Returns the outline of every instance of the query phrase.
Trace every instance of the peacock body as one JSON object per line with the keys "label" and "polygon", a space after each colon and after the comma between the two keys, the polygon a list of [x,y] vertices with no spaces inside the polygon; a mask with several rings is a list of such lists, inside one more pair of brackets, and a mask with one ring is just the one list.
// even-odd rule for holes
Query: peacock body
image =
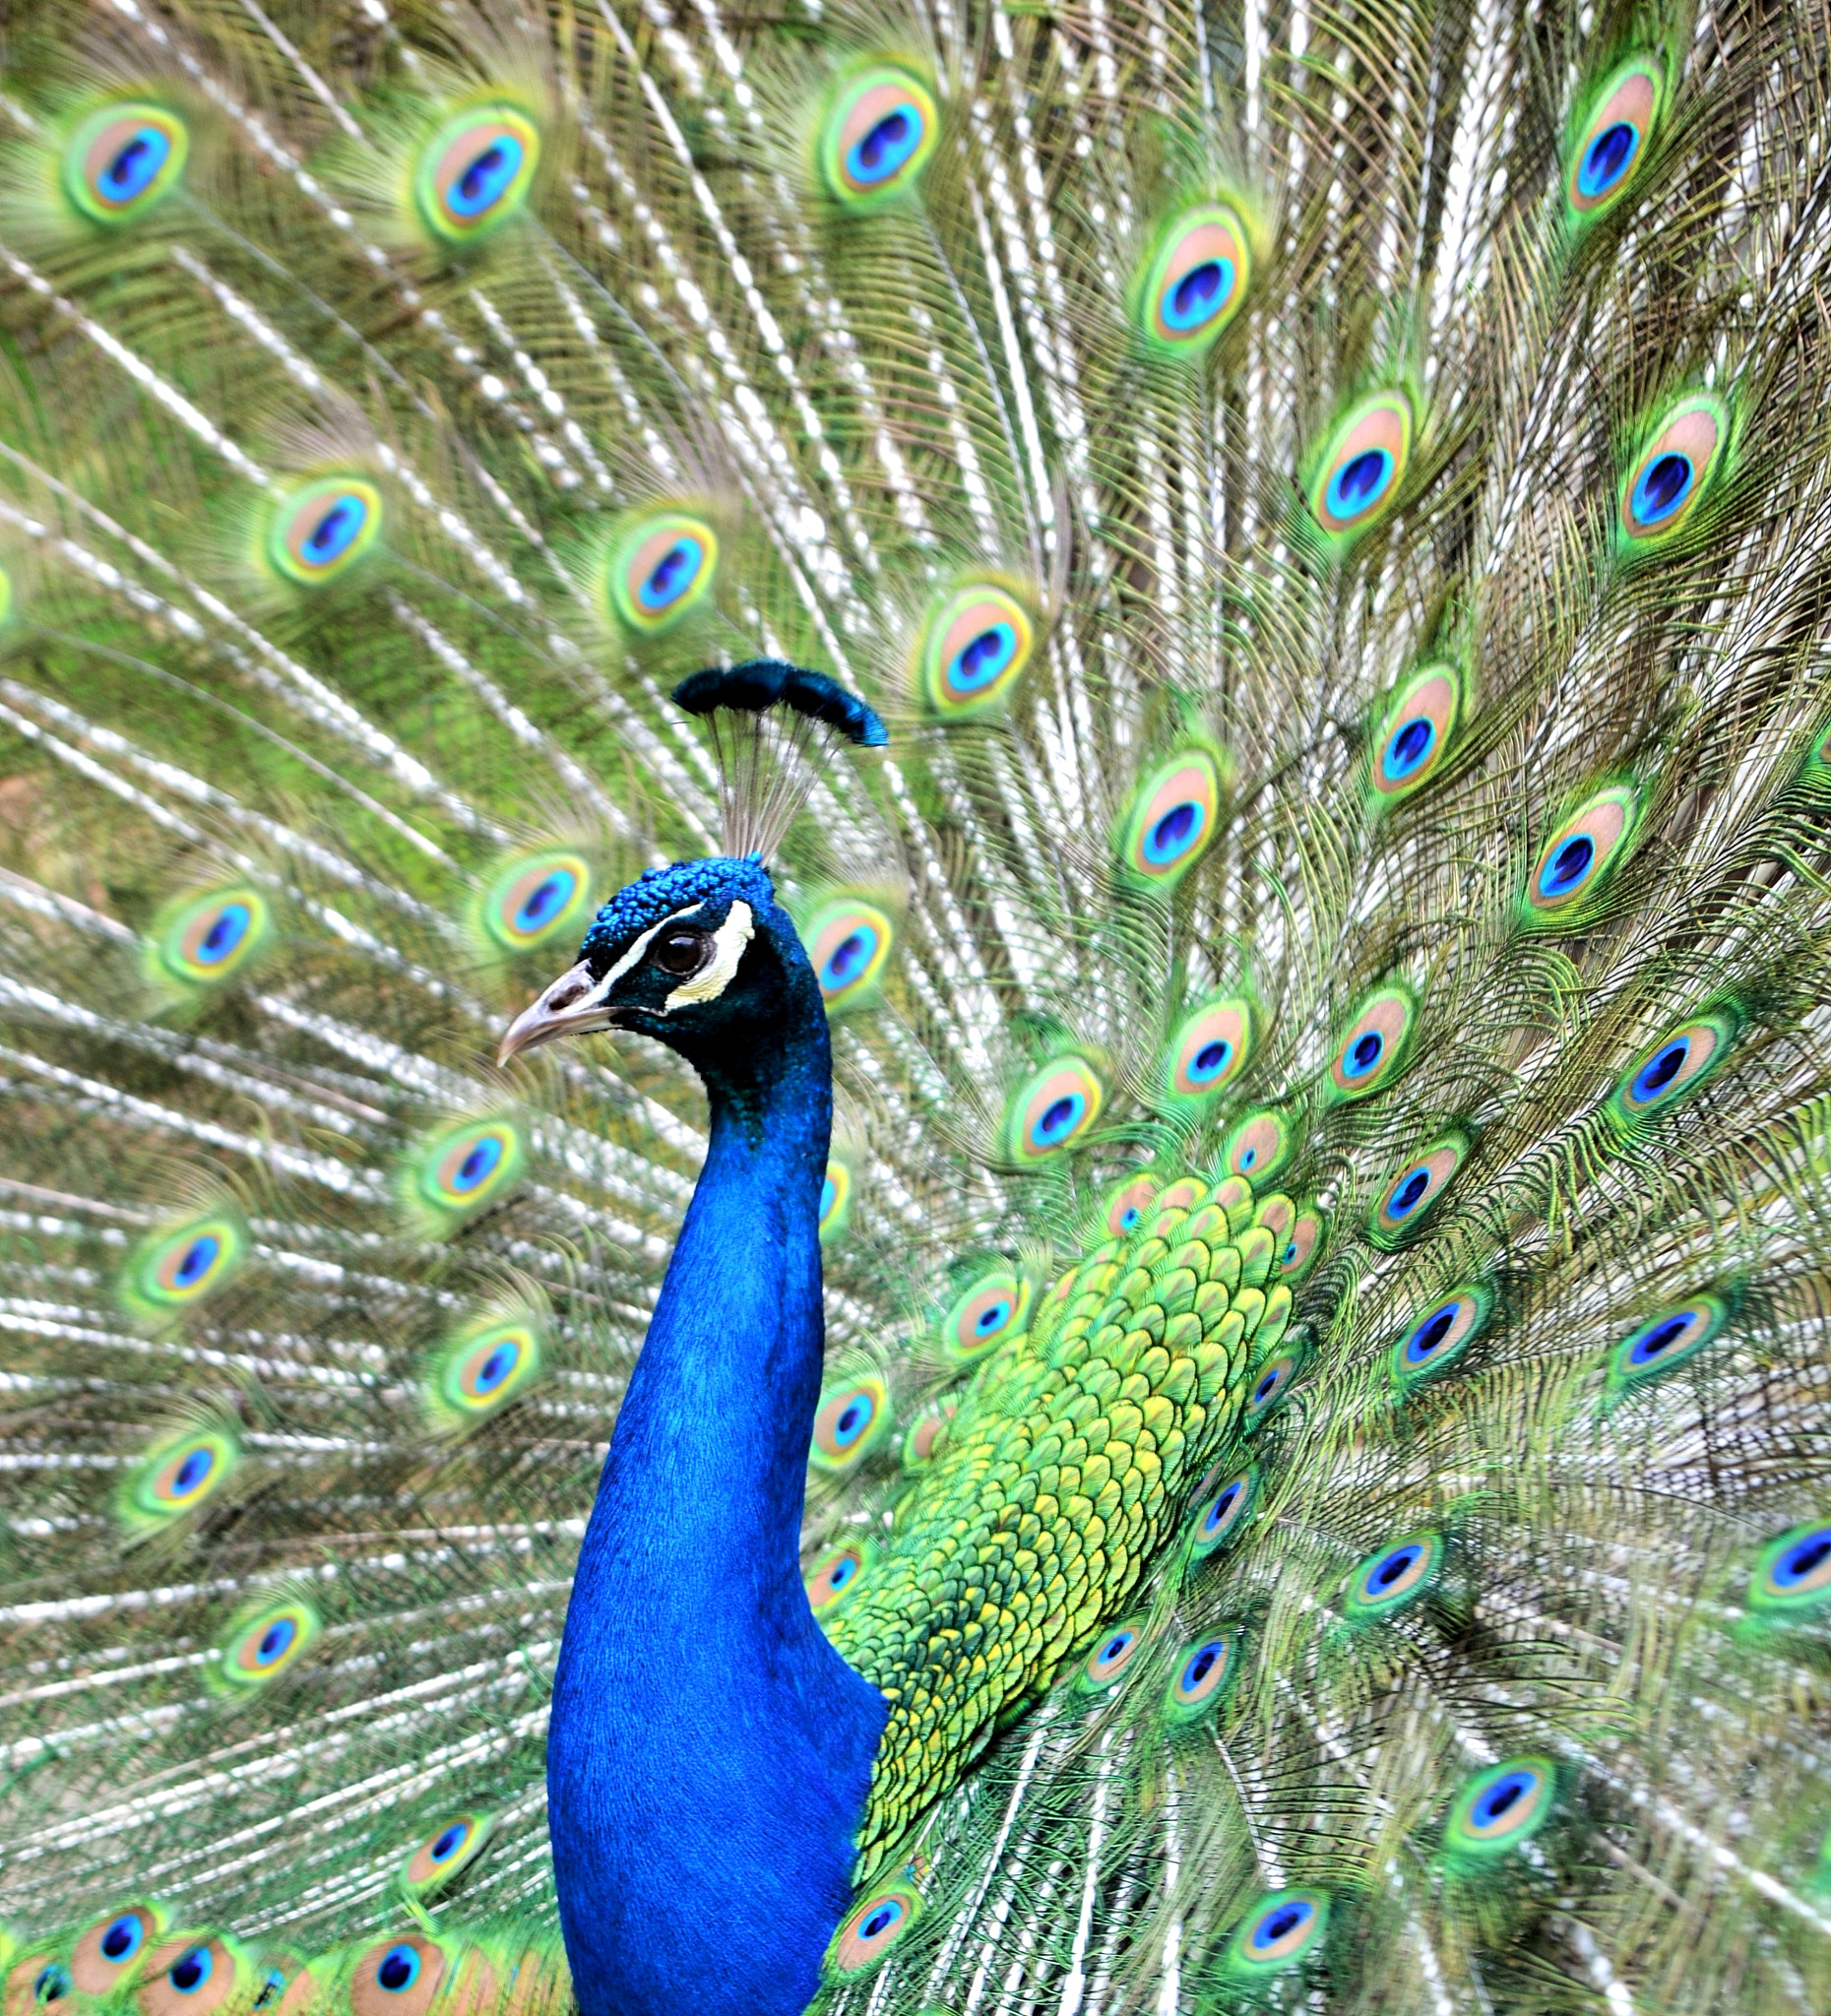
{"label": "peacock body", "polygon": [[1831,2004],[1831,1444],[1827,1443],[1831,359],[1824,350],[1831,30],[1804,7],[1115,0],[556,6],[39,0],[0,42],[0,904],[5,1520],[0,1984],[5,2016],[826,2016],[1817,2011]]}

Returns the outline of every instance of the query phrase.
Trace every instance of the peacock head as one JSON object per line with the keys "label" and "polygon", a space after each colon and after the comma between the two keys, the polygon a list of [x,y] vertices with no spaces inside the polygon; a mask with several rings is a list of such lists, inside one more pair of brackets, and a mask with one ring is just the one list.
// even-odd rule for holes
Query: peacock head
{"label": "peacock head", "polygon": [[563,1038],[611,1029],[628,1030],[660,1040],[715,1080],[747,1077],[746,1063],[778,1051],[782,1038],[821,1014],[818,988],[791,920],[776,902],[771,878],[756,858],[716,856],[650,870],[603,905],[582,943],[580,959],[516,1019],[502,1039],[497,1061]]}

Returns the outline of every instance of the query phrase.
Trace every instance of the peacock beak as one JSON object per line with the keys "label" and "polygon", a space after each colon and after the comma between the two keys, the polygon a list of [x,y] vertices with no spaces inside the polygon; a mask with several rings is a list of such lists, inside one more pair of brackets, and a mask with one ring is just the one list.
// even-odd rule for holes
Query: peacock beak
{"label": "peacock beak", "polygon": [[602,999],[615,976],[597,976],[583,960],[561,976],[511,1023],[500,1042],[496,1060],[499,1067],[515,1055],[565,1037],[610,1027],[616,1014]]}

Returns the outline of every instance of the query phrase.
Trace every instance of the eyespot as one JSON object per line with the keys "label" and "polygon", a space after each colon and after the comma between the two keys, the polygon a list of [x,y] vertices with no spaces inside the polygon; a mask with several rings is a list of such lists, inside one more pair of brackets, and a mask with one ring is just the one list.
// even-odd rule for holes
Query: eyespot
{"label": "eyespot", "polygon": [[708,596],[716,576],[720,551],[717,534],[705,521],[685,514],[669,512],[646,517],[632,525],[615,546],[608,564],[608,591],[613,611],[637,635],[660,635]]}
{"label": "eyespot", "polygon": [[244,1611],[220,1644],[221,1659],[218,1675],[228,1690],[243,1694],[264,1687],[296,1665],[318,1637],[322,1624],[316,1609],[300,1599],[288,1599]]}
{"label": "eyespot", "polygon": [[231,2000],[244,1972],[233,1951],[222,1939],[180,1938],[166,1942],[147,1958],[144,1980],[134,1998],[140,2016],[205,2016]]}
{"label": "eyespot", "polygon": [[96,222],[113,225],[142,217],[179,184],[188,155],[188,131],[183,121],[160,106],[135,101],[110,104],[92,113],[77,126],[63,156],[63,186],[80,213]]}
{"label": "eyespot", "polygon": [[479,1857],[493,1832],[492,1817],[484,1813],[463,1812],[444,1820],[412,1849],[403,1864],[402,1881],[410,1892],[424,1896],[443,1886]]}
{"label": "eyespot", "polygon": [[161,1928],[160,1918],[151,1905],[137,1903],[113,1910],[90,1923],[75,1941],[70,1953],[67,1972],[72,1987],[85,1995],[101,1996],[125,1983],[139,1968],[152,1941],[158,1938]]}
{"label": "eyespot", "polygon": [[1248,1386],[1241,1423],[1242,1429],[1250,1429],[1260,1424],[1283,1401],[1301,1367],[1300,1354],[1287,1350],[1270,1358],[1260,1367]]}
{"label": "eyespot", "polygon": [[960,720],[987,711],[1007,697],[1030,662],[1036,642],[1033,618],[1011,595],[993,585],[979,584],[962,588],[949,597],[926,626],[919,654],[919,686],[922,699],[934,715],[945,720]]}
{"label": "eyespot", "polygon": [[1206,1717],[1224,1701],[1233,1682],[1238,1663],[1238,1640],[1236,1634],[1223,1630],[1185,1648],[1164,1700],[1165,1720],[1172,1726],[1191,1724]]}
{"label": "eyespot", "polygon": [[1664,76],[1659,66],[1645,57],[1632,59],[1611,72],[1600,87],[1569,157],[1565,194],[1574,224],[1587,222],[1616,203],[1640,170],[1665,94]]}
{"label": "eyespot", "polygon": [[1330,1082],[1335,1098],[1345,1101],[1365,1097],[1389,1082],[1401,1066],[1413,1036],[1417,1013],[1416,998],[1408,987],[1390,986],[1377,990],[1363,1002],[1337,1048],[1330,1070]]}
{"label": "eyespot", "polygon": [[823,1243],[843,1233],[849,1220],[853,1191],[852,1173],[850,1166],[836,1158],[828,1162],[821,1188],[818,1205],[818,1236]]}
{"label": "eyespot", "polygon": [[1224,1161],[1231,1173],[1243,1177],[1256,1188],[1269,1182],[1286,1166],[1294,1145],[1288,1117],[1276,1109],[1262,1108],[1244,1115],[1228,1137],[1224,1150]]}
{"label": "eyespot", "polygon": [[195,1429],[158,1442],[131,1474],[121,1511],[130,1525],[155,1528],[198,1509],[222,1487],[239,1464],[240,1450],[237,1441],[223,1429]]}
{"label": "eyespot", "polygon": [[1484,1288],[1467,1287],[1456,1290],[1412,1325],[1392,1346],[1391,1368],[1395,1383],[1404,1391],[1440,1375],[1459,1361],[1484,1325],[1491,1304],[1491,1292]]}
{"label": "eyespot", "polygon": [[1165,1083],[1170,1097],[1203,1101],[1222,1091],[1251,1061],[1255,1033],[1252,1004],[1243,997],[1230,997],[1203,1005],[1182,1022],[1171,1041]]}
{"label": "eyespot", "polygon": [[943,1395],[923,1407],[904,1438],[902,1453],[903,1469],[913,1472],[924,1467],[936,1456],[944,1445],[949,1428],[958,1412],[959,1402],[954,1395]]}
{"label": "eyespot", "polygon": [[267,900],[251,886],[236,885],[180,900],[162,913],[150,941],[150,957],[155,976],[162,982],[176,981],[189,988],[218,985],[248,967],[269,941],[273,916]]}
{"label": "eyespot", "polygon": [[151,1235],[137,1247],[122,1278],[123,1299],[140,1314],[168,1317],[207,1298],[232,1278],[248,1256],[247,1230],[237,1219],[216,1212]]}
{"label": "eyespot", "polygon": [[1815,1607],[1831,1597],[1831,1524],[1816,1521],[1790,1529],[1768,1544],[1749,1583],[1748,1602],[1754,1610],[1766,1612],[1796,1612]]}
{"label": "eyespot", "polygon": [[1698,1090],[1727,1059],[1741,1029],[1740,1016],[1728,1008],[1678,1026],[1642,1053],[1618,1082],[1609,1106],[1617,1127],[1630,1132],[1654,1122],[1680,1100]]}
{"label": "eyespot", "polygon": [[1352,408],[1329,437],[1308,491],[1311,510],[1325,533],[1341,540],[1353,539],[1376,524],[1387,514],[1400,492],[1408,465],[1414,425],[1410,399],[1401,392],[1386,392],[1370,396]]}
{"label": "eyespot", "polygon": [[1372,744],[1370,782],[1377,798],[1391,803],[1420,788],[1437,773],[1454,734],[1460,713],[1461,679],[1455,666],[1435,662],[1417,671],[1399,687],[1387,705]]}
{"label": "eyespot", "polygon": [[1729,412],[1721,401],[1708,394],[1695,394],[1681,401],[1669,411],[1631,467],[1620,490],[1617,509],[1622,536],[1631,545],[1642,546],[1667,537],[1678,530],[1710,486],[1729,431]]}
{"label": "eyespot", "polygon": [[74,1987],[68,1970],[56,1962],[45,1962],[32,1958],[21,1963],[7,1978],[7,2008],[9,2012],[23,2006],[18,1997],[22,1986],[28,1991],[30,2006],[53,2011],[70,1996]]}
{"label": "eyespot", "polygon": [[939,132],[935,101],[926,87],[901,67],[877,66],[853,78],[842,91],[828,112],[819,147],[820,169],[829,192],[850,208],[862,210],[913,186],[932,153]]}
{"label": "eyespot", "polygon": [[1306,1206],[1295,1213],[1282,1242],[1275,1251],[1275,1264],[1280,1278],[1289,1286],[1303,1280],[1319,1257],[1327,1241],[1327,1220],[1315,1206]]}
{"label": "eyespot", "polygon": [[543,1340],[540,1330],[533,1321],[493,1319],[468,1329],[442,1347],[435,1359],[427,1397],[434,1415],[457,1422],[483,1418],[506,1406],[536,1380],[541,1368]]}
{"label": "eyespot", "polygon": [[1108,1627],[1104,1631],[1083,1663],[1076,1680],[1077,1688],[1083,1692],[1101,1691],[1116,1685],[1145,1644],[1144,1623],[1139,1618]]}
{"label": "eyespot", "polygon": [[1375,1243],[1387,1247],[1412,1234],[1434,1208],[1457,1171],[1467,1152],[1468,1143],[1460,1136],[1441,1137],[1401,1166],[1380,1195],[1371,1215],[1370,1233]]}
{"label": "eyespot", "polygon": [[1033,1165],[1067,1149],[1088,1134],[1098,1117],[1105,1100],[1105,1088],[1089,1062],[1079,1055],[1062,1056],[1032,1077],[1011,1100],[1007,1114],[1007,1146],[1014,1162]]}
{"label": "eyespot", "polygon": [[410,1170],[416,1201],[442,1224],[477,1211],[509,1194],[520,1180],[526,1164],[526,1149],[520,1129],[510,1120],[500,1118],[463,1123],[433,1137],[418,1149]]}
{"label": "eyespot", "polygon": [[821,906],[810,921],[804,938],[822,996],[830,1013],[843,1012],[869,999],[887,965],[896,936],[891,918],[880,909],[859,899],[843,897]]}
{"label": "eyespot", "polygon": [[1222,781],[1220,766],[1209,751],[1197,748],[1170,758],[1146,777],[1135,794],[1119,846],[1120,861],[1127,872],[1142,882],[1162,889],[1172,886],[1204,853],[1218,835]]}
{"label": "eyespot", "polygon": [[475,241],[516,214],[524,205],[532,187],[540,153],[540,134],[528,118],[510,106],[495,103],[471,107],[447,121],[423,151],[413,180],[415,204],[423,220],[437,237],[454,244]]}
{"label": "eyespot", "polygon": [[346,572],[374,544],[383,524],[383,499],[374,484],[350,475],[335,475],[312,480],[293,490],[275,511],[268,534],[267,555],[282,575],[301,586],[316,587]]}
{"label": "eyespot", "polygon": [[1213,203],[1179,217],[1166,231],[1148,269],[1141,292],[1145,334],[1158,346],[1175,354],[1198,355],[1207,349],[1238,313],[1251,282],[1251,261],[1246,234],[1235,214],[1228,206]]}
{"label": "eyespot", "polygon": [[1611,787],[1593,795],[1562,821],[1539,854],[1528,877],[1526,895],[1528,921],[1573,921],[1589,914],[1588,906],[1626,855],[1639,819],[1639,794],[1630,787]]}
{"label": "eyespot", "polygon": [[842,1473],[852,1468],[882,1442],[892,1423],[888,1391],[882,1379],[867,1377],[844,1382],[823,1394],[815,1418],[809,1462],[825,1473]]}
{"label": "eyespot", "polygon": [[1714,1342],[1729,1321],[1729,1306],[1722,1297],[1707,1292],[1637,1326],[1610,1349],[1609,1378],[1611,1393],[1652,1384],[1679,1368]]}
{"label": "eyespot", "polygon": [[922,1909],[917,1894],[909,1886],[897,1885],[874,1890],[846,1916],[836,1933],[831,1951],[831,1969],[842,1977],[856,1977],[875,1967],[916,1922]]}
{"label": "eyespot", "polygon": [[347,1993],[354,2016],[424,2016],[434,1999],[446,1970],[445,1954],[434,1940],[416,1933],[376,1942],[364,1951],[357,1962]]}
{"label": "eyespot", "polygon": [[1138,1176],[1120,1185],[1107,1197],[1104,1207],[1103,1226],[1109,1238],[1126,1238],[1139,1227],[1155,1201],[1159,1188],[1158,1180],[1149,1176]]}
{"label": "eyespot", "polygon": [[1228,1961],[1231,1970],[1249,1976],[1283,1970],[1299,1964],[1316,1950],[1325,1935],[1330,1910],[1329,1893],[1314,1889],[1289,1889],[1268,1894],[1256,1904],[1229,1946]]}
{"label": "eyespot", "polygon": [[975,1362],[991,1350],[1021,1333],[1028,1313],[1029,1291],[1008,1268],[996,1268],[981,1277],[954,1302],[941,1326],[942,1346],[948,1357],[956,1362]]}
{"label": "eyespot", "polygon": [[1362,1561],[1350,1576],[1344,1599],[1346,1612],[1351,1619],[1360,1621],[1395,1615],[1427,1593],[1436,1581],[1446,1554],[1440,1535],[1430,1531],[1421,1531],[1391,1542]]}
{"label": "eyespot", "polygon": [[867,1538],[844,1544],[823,1555],[803,1579],[810,1606],[817,1612],[831,1610],[853,1593],[860,1579],[875,1557],[875,1547]]}
{"label": "eyespot", "polygon": [[542,944],[562,934],[575,934],[591,905],[591,872],[587,863],[576,853],[549,850],[516,857],[497,871],[480,903],[480,916],[487,936],[506,952],[518,953]]}
{"label": "eyespot", "polygon": [[1201,1561],[1223,1548],[1238,1536],[1254,1513],[1260,1493],[1260,1477],[1256,1468],[1250,1466],[1233,1474],[1216,1488],[1211,1480],[1198,1490],[1189,1549],[1190,1563]]}
{"label": "eyespot", "polygon": [[1555,1767],[1544,1757],[1528,1756],[1509,1759],[1477,1773],[1460,1788],[1450,1811],[1443,1837],[1444,1852],[1454,1858],[1481,1860],[1515,1851],[1541,1831],[1553,1812],[1557,1781]]}

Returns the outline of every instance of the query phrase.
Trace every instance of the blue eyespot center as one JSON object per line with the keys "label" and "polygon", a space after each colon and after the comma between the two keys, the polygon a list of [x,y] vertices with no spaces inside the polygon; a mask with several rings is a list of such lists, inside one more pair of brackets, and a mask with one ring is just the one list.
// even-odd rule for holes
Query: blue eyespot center
{"label": "blue eyespot center", "polygon": [[1594,846],[1589,836],[1578,834],[1565,841],[1550,855],[1541,876],[1541,893],[1547,897],[1562,896],[1577,887],[1586,876],[1594,856]]}
{"label": "blue eyespot center", "polygon": [[468,1823],[454,1822],[443,1830],[431,1846],[430,1857],[435,1861],[444,1861],[464,1844],[469,1832]]}
{"label": "blue eyespot center", "polygon": [[200,1235],[188,1248],[173,1275],[173,1286],[180,1290],[192,1288],[207,1275],[221,1253],[221,1240],[214,1234],[206,1233]]}
{"label": "blue eyespot center", "polygon": [[1820,1530],[1802,1538],[1781,1554],[1772,1571],[1772,1578],[1777,1587],[1791,1588],[1806,1580],[1831,1557],[1831,1530]]}
{"label": "blue eyespot center", "polygon": [[1421,1202],[1431,1186],[1431,1175],[1427,1168],[1421,1167],[1408,1175],[1395,1190],[1386,1207],[1387,1216],[1394,1219],[1406,1217]]}
{"label": "blue eyespot center", "polygon": [[367,505],[357,496],[346,494],[335,499],[321,517],[303,542],[303,557],[311,564],[322,566],[337,558],[347,549],[361,530],[367,516]]}
{"label": "blue eyespot center", "polygon": [[1693,1318],[1687,1313],[1667,1318],[1637,1339],[1630,1353],[1630,1362],[1636,1364],[1648,1363],[1656,1359],[1672,1347],[1691,1326]]}
{"label": "blue eyespot center", "polygon": [[837,1447],[843,1450],[858,1439],[871,1422],[875,1413],[875,1406],[869,1394],[860,1393],[849,1400],[834,1422],[833,1439]]}
{"label": "blue eyespot center", "polygon": [[466,1194],[475,1189],[494,1169],[500,1162],[503,1152],[501,1140],[492,1135],[481,1139],[470,1149],[452,1178],[452,1187],[458,1194]]}
{"label": "blue eyespot center", "polygon": [[225,905],[197,944],[194,955],[198,963],[206,966],[219,964],[234,950],[246,936],[252,922],[252,912],[246,903],[234,902]]}
{"label": "blue eyespot center", "polygon": [[1695,472],[1690,457],[1676,451],[1668,451],[1656,457],[1639,477],[1632,496],[1632,509],[1635,519],[1643,526],[1655,525],[1671,517],[1684,500],[1693,486]]}
{"label": "blue eyespot center", "polygon": [[1263,1375],[1253,1393],[1253,1401],[1255,1405],[1262,1405],[1274,1395],[1282,1384],[1285,1376],[1284,1367],[1274,1367]]}
{"label": "blue eyespot center", "polygon": [[[208,1479],[215,1465],[215,1453],[207,1446],[198,1446],[186,1455],[171,1480],[170,1491],[173,1499],[181,1499],[195,1493]],[[138,1925],[138,1920],[118,1920],[103,1940],[103,1951],[107,1951],[107,1938],[126,1924]]]}
{"label": "blue eyespot center", "polygon": [[1018,642],[1015,628],[1007,622],[998,622],[978,634],[954,656],[947,668],[947,683],[952,690],[965,695],[978,692],[993,682],[1010,664],[1016,656]]}
{"label": "blue eyespot center", "polygon": [[268,1667],[278,1661],[291,1645],[296,1635],[296,1625],[290,1617],[277,1619],[267,1627],[256,1648],[255,1659],[258,1666]]}
{"label": "blue eyespot center", "polygon": [[1205,1536],[1212,1536],[1227,1522],[1243,1489],[1243,1483],[1237,1480],[1225,1488],[1214,1501],[1204,1521],[1203,1530]]}
{"label": "blue eyespot center", "polygon": [[569,870],[557,869],[543,878],[528,895],[514,916],[513,927],[520,932],[534,932],[570,904],[576,888],[576,879]]}
{"label": "blue eyespot center", "polygon": [[1436,729],[1434,723],[1426,717],[1413,717],[1400,726],[1389,740],[1382,762],[1382,772],[1389,781],[1397,781],[1409,776],[1420,768],[1435,743]]}
{"label": "blue eyespot center", "polygon": [[1162,865],[1179,858],[1198,837],[1206,817],[1204,808],[1194,800],[1183,800],[1172,806],[1155,822],[1145,839],[1143,850],[1146,860],[1155,865]]}
{"label": "blue eyespot center", "polygon": [[1170,289],[1163,308],[1163,318],[1167,327],[1177,333],[1187,333],[1199,329],[1212,319],[1231,294],[1234,281],[1234,268],[1231,261],[1215,257],[1197,265],[1181,277]]}
{"label": "blue eyespot center", "polygon": [[1010,1318],[1010,1305],[1008,1301],[999,1301],[981,1312],[976,1320],[976,1329],[980,1336],[986,1335],[1002,1327]]}
{"label": "blue eyespot center", "polygon": [[1375,503],[1388,485],[1394,466],[1393,456],[1384,448],[1368,448],[1355,455],[1331,475],[1325,491],[1325,504],[1330,514],[1339,521],[1357,517]]}
{"label": "blue eyespot center", "polygon": [[1233,1053],[1231,1044],[1223,1039],[1212,1039],[1196,1052],[1187,1069],[1187,1078],[1198,1084],[1205,1084],[1220,1076],[1229,1064]]}
{"label": "blue eyespot center", "polygon": [[1379,1060],[1384,1048],[1383,1037],[1376,1031],[1370,1031],[1349,1045],[1344,1055],[1343,1067],[1346,1074],[1353,1077],[1365,1076]]}
{"label": "blue eyespot center", "polygon": [[848,1586],[856,1574],[858,1565],[854,1558],[848,1556],[836,1563],[827,1578],[829,1587],[836,1593]]}
{"label": "blue eyespot center", "polygon": [[895,1899],[887,1899],[875,1907],[859,1924],[858,1935],[862,1940],[874,1940],[888,1932],[904,1916],[904,1907]]}
{"label": "blue eyespot center", "polygon": [[839,991],[857,977],[869,964],[877,949],[877,933],[862,925],[849,933],[833,950],[821,971],[821,983],[830,991]]}
{"label": "blue eyespot center", "polygon": [[67,1971],[55,1963],[40,1970],[33,1983],[34,2000],[41,2005],[62,1999],[70,1993],[72,1984]]}
{"label": "blue eyespot center", "polygon": [[1511,1775],[1499,1781],[1476,1801],[1475,1814],[1478,1825],[1490,1826],[1504,1816],[1532,1787],[1533,1781],[1524,1773]]}
{"label": "blue eyespot center", "polygon": [[101,195],[112,203],[125,204],[144,192],[155,179],[170,155],[170,138],[156,126],[148,125],[136,130],[113,157],[99,177]]}
{"label": "blue eyespot center", "polygon": [[645,610],[662,611],[680,598],[691,586],[699,571],[704,557],[701,542],[689,536],[682,536],[657,561],[638,591],[638,600]]}
{"label": "blue eyespot center", "polygon": [[1414,1543],[1400,1547],[1387,1554],[1376,1564],[1367,1577],[1367,1587],[1375,1593],[1386,1593],[1422,1557],[1423,1549],[1421,1544]]}
{"label": "blue eyespot center", "polygon": [[837,1188],[831,1176],[824,1177],[820,1194],[818,1210],[819,1220],[824,1221],[833,1210],[837,1197]]}
{"label": "blue eyespot center", "polygon": [[145,1936],[145,1928],[140,1918],[133,1914],[126,1914],[113,1921],[104,1931],[99,1942],[100,1951],[107,1960],[118,1965],[133,1955],[139,1948]]}
{"label": "blue eyespot center", "polygon": [[376,1979],[381,1988],[391,1993],[400,1993],[411,1986],[418,1977],[421,1965],[419,1955],[412,1946],[398,1943],[387,1950],[378,1966]]}
{"label": "blue eyespot center", "polygon": [[1620,121],[1610,125],[1595,138],[1585,153],[1578,174],[1578,190],[1584,197],[1594,199],[1607,193],[1619,183],[1632,161],[1640,144],[1640,133],[1631,123]]}
{"label": "blue eyespot center", "polygon": [[1042,1144],[1052,1144],[1070,1133],[1086,1109],[1086,1099],[1077,1093],[1058,1097],[1045,1109],[1036,1127],[1036,1139]]}
{"label": "blue eyespot center", "polygon": [[1408,1363],[1425,1362],[1440,1347],[1453,1325],[1460,1311],[1460,1303],[1452,1302],[1435,1312],[1417,1327],[1407,1342],[1405,1353]]}
{"label": "blue eyespot center", "polygon": [[207,1946],[199,1945],[187,1949],[169,1968],[167,1978],[178,1992],[188,1994],[197,1992],[209,1979],[213,1970],[213,1957]]}
{"label": "blue eyespot center", "polygon": [[1293,1900],[1275,1908],[1259,1921],[1251,1934],[1249,1944],[1253,1951],[1262,1953],[1270,1951],[1309,1922],[1314,1917],[1314,1907],[1305,1900]]}
{"label": "blue eyespot center", "polygon": [[519,1354],[515,1347],[504,1344],[493,1349],[477,1371],[474,1383],[478,1394],[490,1392],[502,1382],[513,1368]]}
{"label": "blue eyespot center", "polygon": [[877,120],[849,152],[846,160],[847,173],[856,184],[867,185],[883,181],[896,173],[914,155],[922,138],[922,121],[913,107],[896,107]]}
{"label": "blue eyespot center", "polygon": [[453,214],[468,220],[476,219],[500,202],[521,170],[526,154],[521,142],[511,134],[496,134],[453,181],[446,200]]}
{"label": "blue eyespot center", "polygon": [[1631,1090],[1631,1097],[1638,1103],[1650,1102],[1670,1087],[1687,1059],[1690,1047],[1689,1039],[1679,1039],[1662,1047],[1643,1067],[1636,1077]]}
{"label": "blue eyespot center", "polygon": [[1180,1685],[1183,1692],[1188,1693],[1199,1687],[1213,1670],[1220,1658],[1221,1648],[1218,1644],[1210,1644],[1202,1647],[1185,1666]]}
{"label": "blue eyespot center", "polygon": [[1141,1214],[1137,1207],[1129,1207],[1121,1214],[1119,1222],[1121,1228],[1128,1231],[1134,1228],[1141,1221]]}
{"label": "blue eyespot center", "polygon": [[1258,1158],[1256,1149],[1249,1147],[1242,1150],[1238,1158],[1239,1165],[1242,1171],[1250,1168],[1255,1165]]}

